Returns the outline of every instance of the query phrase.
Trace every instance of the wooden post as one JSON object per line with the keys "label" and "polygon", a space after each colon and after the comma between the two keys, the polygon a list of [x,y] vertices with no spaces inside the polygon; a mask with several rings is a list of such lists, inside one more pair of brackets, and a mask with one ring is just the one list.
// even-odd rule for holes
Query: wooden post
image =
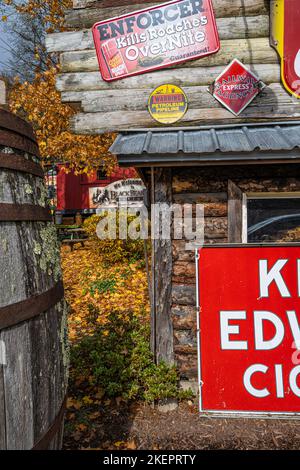
{"label": "wooden post", "polygon": [[243,192],[233,181],[229,180],[228,183],[228,239],[229,243],[242,243],[243,214]]}
{"label": "wooden post", "polygon": [[[153,282],[152,329],[152,345],[157,363],[164,361],[168,364],[172,364],[174,360],[173,335],[173,327],[171,315],[172,295],[172,243],[171,236],[169,240],[153,240],[152,256]],[[172,169],[153,169],[152,184],[152,202],[157,203],[172,205]]]}

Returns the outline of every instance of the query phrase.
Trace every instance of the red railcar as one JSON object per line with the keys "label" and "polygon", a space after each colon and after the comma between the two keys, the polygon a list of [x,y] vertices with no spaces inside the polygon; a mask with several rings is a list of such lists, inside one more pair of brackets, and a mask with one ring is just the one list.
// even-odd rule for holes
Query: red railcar
{"label": "red railcar", "polygon": [[102,169],[96,171],[92,174],[84,174],[76,175],[74,171],[66,171],[63,164],[57,164],[49,170],[46,177],[48,186],[49,196],[53,203],[53,207],[57,212],[61,213],[63,217],[74,217],[78,212],[82,215],[87,215],[95,213],[96,209],[93,203],[93,195],[103,189],[115,182],[136,178],[136,173],[134,169],[130,168],[124,169],[116,168],[112,175],[108,177]]}

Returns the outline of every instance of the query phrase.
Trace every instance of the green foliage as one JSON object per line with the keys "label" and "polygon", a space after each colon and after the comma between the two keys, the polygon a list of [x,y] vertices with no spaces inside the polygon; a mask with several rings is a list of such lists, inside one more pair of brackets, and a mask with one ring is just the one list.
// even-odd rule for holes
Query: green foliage
{"label": "green foliage", "polygon": [[109,316],[108,321],[105,325],[98,326],[94,335],[85,338],[74,346],[71,352],[72,370],[72,376],[75,381],[79,375],[85,377],[92,384],[100,387],[107,398],[120,397],[125,400],[141,399],[150,402],[161,399],[170,398],[189,398],[192,393],[179,391],[178,386],[178,374],[176,368],[168,366],[164,363],[154,364],[152,354],[150,350],[150,329],[148,325],[141,322],[141,318],[137,318],[130,314],[125,317],[115,312]]}
{"label": "green foliage", "polygon": [[[119,238],[119,218],[120,212],[117,211],[116,216],[116,240],[106,239],[102,240],[97,237],[96,229],[99,222],[107,216],[107,212],[100,215],[94,215],[85,220],[83,226],[84,229],[89,236],[90,240],[94,242],[91,248],[98,254],[100,255],[102,259],[108,266],[119,262],[129,260],[127,261],[134,262],[144,258],[144,240],[133,240],[129,238],[124,240]],[[127,216],[127,227],[132,223],[133,223],[136,218],[135,216]],[[140,230],[139,224],[138,226],[137,230]]]}
{"label": "green foliage", "polygon": [[111,278],[106,278],[108,279],[100,279],[95,281],[91,283],[89,287],[89,291],[91,296],[94,297],[96,292],[100,294],[107,292],[113,293],[116,289],[116,285],[117,281],[115,279]]}

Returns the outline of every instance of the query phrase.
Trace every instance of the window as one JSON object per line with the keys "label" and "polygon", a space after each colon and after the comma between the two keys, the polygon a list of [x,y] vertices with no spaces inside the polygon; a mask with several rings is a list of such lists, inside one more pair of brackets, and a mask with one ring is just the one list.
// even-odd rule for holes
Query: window
{"label": "window", "polygon": [[243,242],[254,243],[269,243],[284,242],[288,243],[295,242],[300,242],[300,195],[281,193],[283,194],[269,195],[265,194],[247,195],[244,202],[243,233]]}
{"label": "window", "polygon": [[101,168],[102,169],[98,169],[97,172],[97,180],[106,180],[108,179],[106,174],[104,170]]}

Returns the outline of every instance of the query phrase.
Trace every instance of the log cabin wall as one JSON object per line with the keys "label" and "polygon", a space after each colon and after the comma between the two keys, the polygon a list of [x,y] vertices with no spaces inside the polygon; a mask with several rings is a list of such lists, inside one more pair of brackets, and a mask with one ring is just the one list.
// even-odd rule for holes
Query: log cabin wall
{"label": "log cabin wall", "polygon": [[[221,43],[220,51],[205,58],[194,60],[169,68],[108,83],[101,78],[93,41],[91,28],[93,23],[164,2],[117,0],[74,0],[74,8],[66,12],[65,23],[68,32],[50,34],[47,39],[47,50],[60,54],[61,71],[57,80],[57,88],[62,94],[62,100],[67,103],[73,103],[78,111],[72,122],[73,132],[85,134],[97,134],[110,130],[142,128],[152,128],[158,126],[147,111],[147,103],[149,95],[155,87],[165,83],[173,83],[182,87],[188,96],[189,109],[179,126],[224,124],[225,123],[254,122],[272,120],[298,119],[300,114],[300,102],[292,98],[284,89],[280,83],[280,68],[277,53],[270,45],[270,0],[213,0],[213,4]],[[237,58],[250,67],[268,86],[238,118],[233,115],[223,107],[208,93],[207,89],[233,58]]]}
{"label": "log cabin wall", "polygon": [[[225,243],[229,242],[228,235],[231,228],[228,213],[228,200],[230,196],[230,187],[233,182],[243,193],[273,193],[279,192],[291,193],[300,191],[300,170],[299,165],[280,165],[236,166],[177,168],[172,169],[172,183],[173,203],[200,203],[205,205],[205,244]],[[172,299],[171,316],[173,328],[174,348],[174,359],[179,368],[182,380],[197,381],[197,373],[196,303],[195,295],[196,289],[195,252],[185,250],[185,241],[172,240],[173,253],[172,258]]]}

